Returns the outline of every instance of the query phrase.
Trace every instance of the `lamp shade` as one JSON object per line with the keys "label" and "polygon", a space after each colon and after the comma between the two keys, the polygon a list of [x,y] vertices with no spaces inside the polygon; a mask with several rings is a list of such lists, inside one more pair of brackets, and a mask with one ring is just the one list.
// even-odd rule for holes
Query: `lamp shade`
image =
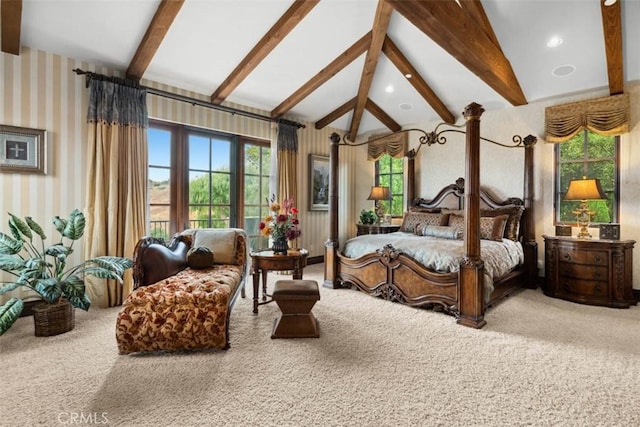
{"label": "lamp shade", "polygon": [[606,197],[600,183],[599,179],[587,179],[586,177],[582,179],[571,180],[567,192],[564,197],[564,200],[591,200],[606,199]]}
{"label": "lamp shade", "polygon": [[391,198],[390,195],[389,187],[381,186],[373,186],[367,200],[388,200]]}

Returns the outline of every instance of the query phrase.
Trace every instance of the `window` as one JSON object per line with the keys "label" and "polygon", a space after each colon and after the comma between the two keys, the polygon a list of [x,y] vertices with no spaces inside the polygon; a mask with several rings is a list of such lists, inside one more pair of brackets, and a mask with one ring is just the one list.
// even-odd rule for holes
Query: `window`
{"label": "window", "polygon": [[269,189],[270,161],[270,142],[184,126],[153,121],[148,129],[149,159],[149,193],[150,235],[167,239],[178,231],[190,228],[215,228],[238,227],[247,230],[252,248],[264,247],[266,243],[258,231],[259,219],[268,211],[267,200]]}
{"label": "window", "polygon": [[375,162],[375,186],[389,186],[392,199],[389,201],[382,201],[380,202],[384,209],[385,213],[389,213],[395,217],[400,217],[403,215],[404,189],[404,158],[394,158],[386,154]]}
{"label": "window", "polygon": [[555,223],[576,223],[576,216],[572,211],[578,207],[580,201],[564,201],[563,198],[571,180],[586,177],[599,179],[603,190],[607,196],[607,200],[598,200],[588,201],[589,208],[596,213],[592,218],[592,223],[601,223],[618,222],[619,173],[618,168],[619,136],[603,136],[586,130],[579,133],[570,140],[556,144],[555,151],[556,158],[555,195]]}
{"label": "window", "polygon": [[250,236],[253,249],[261,248],[265,248],[269,246],[269,238],[261,235],[258,231],[259,222],[269,213],[269,201],[270,197],[269,186],[271,158],[270,157],[270,146],[262,144],[252,144],[246,143],[244,147],[242,164],[244,165],[244,185],[240,188],[243,193],[242,199],[244,200],[244,228]]}
{"label": "window", "polygon": [[156,127],[149,127],[148,132],[148,187],[149,215],[151,220],[149,234],[154,237],[166,238],[170,237],[171,200],[170,192],[172,132],[167,129]]}

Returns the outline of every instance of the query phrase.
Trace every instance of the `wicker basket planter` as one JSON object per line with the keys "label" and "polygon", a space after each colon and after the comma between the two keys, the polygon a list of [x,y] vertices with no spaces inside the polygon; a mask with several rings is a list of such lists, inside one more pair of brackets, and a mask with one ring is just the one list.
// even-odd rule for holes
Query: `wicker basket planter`
{"label": "wicker basket planter", "polygon": [[75,308],[66,299],[62,299],[60,302],[53,304],[44,303],[34,306],[33,311],[35,331],[35,336],[52,336],[64,333],[73,329],[75,324]]}

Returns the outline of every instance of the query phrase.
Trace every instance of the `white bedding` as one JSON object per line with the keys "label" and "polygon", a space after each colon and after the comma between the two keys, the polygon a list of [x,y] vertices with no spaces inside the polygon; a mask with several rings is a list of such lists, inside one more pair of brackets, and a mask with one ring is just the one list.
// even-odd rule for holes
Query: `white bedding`
{"label": "white bedding", "polygon": [[[463,241],[426,236],[418,236],[412,233],[399,232],[385,234],[369,235],[362,235],[349,240],[345,243],[343,251],[344,255],[350,258],[356,258],[369,253],[373,253],[387,244],[391,244],[394,248],[416,260],[430,269],[440,272],[454,272],[459,270],[459,264],[465,253]],[[524,255],[522,245],[509,239],[502,239],[502,241],[481,240],[481,257],[484,262],[485,272],[485,300],[493,290],[494,278],[500,278],[524,262]]]}

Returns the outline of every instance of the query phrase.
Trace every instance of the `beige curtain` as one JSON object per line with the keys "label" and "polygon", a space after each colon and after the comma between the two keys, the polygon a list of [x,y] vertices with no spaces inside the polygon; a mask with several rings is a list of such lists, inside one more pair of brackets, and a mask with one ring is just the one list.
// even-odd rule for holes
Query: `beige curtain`
{"label": "beige curtain", "polygon": [[[91,80],[89,114],[87,188],[87,230],[84,256],[88,258],[105,255],[131,258],[137,241],[146,234],[147,212],[147,131],[146,91],[111,82]],[[94,306],[107,307],[121,304],[123,300],[132,290],[132,272],[130,268],[125,274],[124,286],[112,280],[108,281],[91,277],[86,278],[87,292]]]}
{"label": "beige curtain", "polygon": [[395,133],[384,136],[373,136],[369,138],[368,147],[368,160],[375,161],[382,157],[383,155],[388,154],[395,158],[400,158],[404,157],[408,146],[408,132],[398,132],[400,133]]}
{"label": "beige curtain", "polygon": [[[282,123],[278,123],[277,151],[277,162],[278,166],[277,173],[277,179],[278,185],[277,192],[278,199],[281,203],[285,199],[294,199],[294,206],[301,208],[297,196],[297,188],[298,174],[297,169],[298,149],[297,126]],[[293,248],[298,246],[298,238],[292,241]],[[288,274],[291,272],[285,272],[282,274]]]}
{"label": "beige curtain", "polygon": [[279,201],[292,198],[295,200],[295,204],[299,207],[299,202],[297,198],[297,185],[298,177],[297,168],[298,148],[297,127],[289,124],[279,123],[278,128],[277,148],[278,180],[277,196]]}
{"label": "beige curtain", "polygon": [[584,129],[603,135],[618,135],[629,131],[630,115],[630,103],[628,94],[623,94],[549,107],[545,108],[545,141],[557,143],[568,140]]}

